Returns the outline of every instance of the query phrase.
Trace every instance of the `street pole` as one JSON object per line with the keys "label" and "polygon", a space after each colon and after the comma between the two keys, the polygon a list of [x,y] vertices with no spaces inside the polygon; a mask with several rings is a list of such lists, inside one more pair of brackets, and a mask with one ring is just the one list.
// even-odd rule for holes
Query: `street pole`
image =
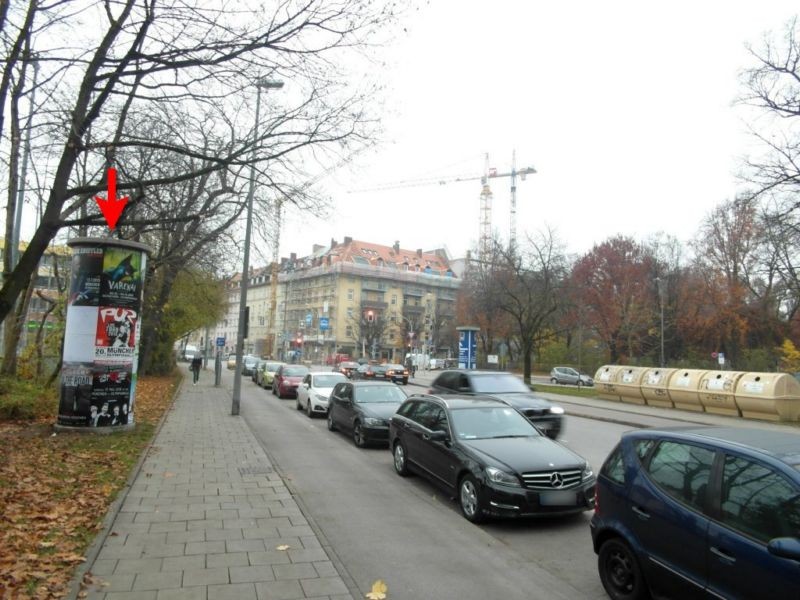
{"label": "street pole", "polygon": [[660,315],[660,363],[661,369],[665,367],[664,333],[664,313],[663,290],[662,281],[660,277],[656,277],[655,281],[657,285],[659,297]]}
{"label": "street pole", "polygon": [[239,316],[237,332],[236,353],[236,367],[235,367],[231,414],[235,416],[240,413],[242,367],[244,344],[244,338],[246,327],[245,319],[247,304],[247,293],[249,281],[249,255],[252,224],[252,215],[255,186],[255,168],[256,146],[258,142],[258,132],[261,89],[279,89],[283,87],[283,81],[262,80],[256,83],[257,93],[255,115],[255,122],[253,130],[253,145],[249,186],[247,201],[245,238],[244,243],[243,268],[240,290]]}

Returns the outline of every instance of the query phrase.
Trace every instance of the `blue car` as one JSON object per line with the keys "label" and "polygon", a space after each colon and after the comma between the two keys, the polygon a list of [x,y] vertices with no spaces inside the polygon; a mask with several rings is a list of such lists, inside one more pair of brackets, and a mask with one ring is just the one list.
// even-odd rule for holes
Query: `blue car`
{"label": "blue car", "polygon": [[610,453],[598,475],[595,513],[591,522],[591,534],[601,580],[608,595],[616,600],[635,600],[652,596],[672,598],[743,598],[800,599],[800,435],[789,432],[700,426],[696,427],[639,430],[625,433],[616,448]]}

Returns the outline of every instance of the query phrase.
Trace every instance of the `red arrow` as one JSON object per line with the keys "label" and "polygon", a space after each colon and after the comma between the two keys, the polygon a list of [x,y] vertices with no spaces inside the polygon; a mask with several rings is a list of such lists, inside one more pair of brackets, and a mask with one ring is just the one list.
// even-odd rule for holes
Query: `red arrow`
{"label": "red arrow", "polygon": [[114,230],[124,208],[128,201],[128,197],[125,196],[118,199],[116,195],[117,180],[116,179],[116,169],[112,167],[108,169],[107,175],[108,185],[108,189],[107,200],[98,195],[94,197],[111,230]]}

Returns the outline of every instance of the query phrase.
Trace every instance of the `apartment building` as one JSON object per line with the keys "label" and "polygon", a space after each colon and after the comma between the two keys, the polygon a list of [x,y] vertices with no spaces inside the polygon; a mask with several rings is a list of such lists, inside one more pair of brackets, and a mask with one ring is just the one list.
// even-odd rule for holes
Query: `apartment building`
{"label": "apartment building", "polygon": [[[433,354],[455,348],[455,303],[460,280],[451,269],[446,251],[442,249],[431,251],[401,249],[400,242],[387,246],[345,238],[341,244],[332,239],[329,246],[315,245],[310,255],[299,258],[295,255],[281,261],[274,292],[271,283],[271,268],[251,270],[248,290],[249,334],[245,344],[246,351],[287,360],[301,359],[323,362],[336,353],[398,361],[409,351]],[[240,280],[237,276],[229,283],[229,311],[223,323],[217,326],[217,335],[226,338],[226,348],[235,349],[238,318]],[[270,310],[274,293],[275,311]]]}

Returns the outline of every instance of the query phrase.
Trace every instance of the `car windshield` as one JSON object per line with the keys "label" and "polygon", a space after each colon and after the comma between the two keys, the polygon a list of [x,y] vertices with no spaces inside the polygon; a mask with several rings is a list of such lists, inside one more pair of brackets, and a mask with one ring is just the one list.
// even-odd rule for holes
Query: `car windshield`
{"label": "car windshield", "polygon": [[358,363],[352,362],[344,362],[340,363],[340,368],[348,368],[353,369],[351,368],[356,368],[359,366]]}
{"label": "car windshield", "polygon": [[452,426],[457,438],[466,440],[511,437],[536,437],[540,436],[539,432],[523,417],[511,407],[499,406],[458,409],[452,410]]}
{"label": "car windshield", "polygon": [[275,373],[282,365],[282,363],[266,363],[265,367],[263,368],[267,371]]}
{"label": "car windshield", "polygon": [[308,368],[303,366],[297,366],[293,367],[288,367],[284,368],[282,374],[283,376],[292,377],[305,376],[308,372]]}
{"label": "car windshield", "polygon": [[374,365],[369,368],[376,373],[381,373],[386,371],[387,369],[387,365]]}
{"label": "car windshield", "polygon": [[249,365],[254,364],[258,361],[255,357],[247,356],[245,356],[244,359],[245,364]]}
{"label": "car windshield", "polygon": [[400,388],[393,385],[386,385],[384,386],[372,386],[360,387],[355,390],[355,398],[357,403],[400,403],[406,400],[406,395]]}
{"label": "car windshield", "polygon": [[396,364],[389,364],[385,367],[389,370],[399,371],[403,371],[405,369],[402,365]]}
{"label": "car windshield", "polygon": [[346,379],[343,375],[331,374],[326,374],[324,375],[318,375],[314,376],[313,381],[313,386],[320,388],[331,388],[338,383],[342,381],[346,381]]}
{"label": "car windshield", "polygon": [[530,389],[525,385],[521,379],[513,375],[506,373],[497,373],[499,374],[473,375],[471,379],[472,382],[473,392],[480,393],[529,393]]}

